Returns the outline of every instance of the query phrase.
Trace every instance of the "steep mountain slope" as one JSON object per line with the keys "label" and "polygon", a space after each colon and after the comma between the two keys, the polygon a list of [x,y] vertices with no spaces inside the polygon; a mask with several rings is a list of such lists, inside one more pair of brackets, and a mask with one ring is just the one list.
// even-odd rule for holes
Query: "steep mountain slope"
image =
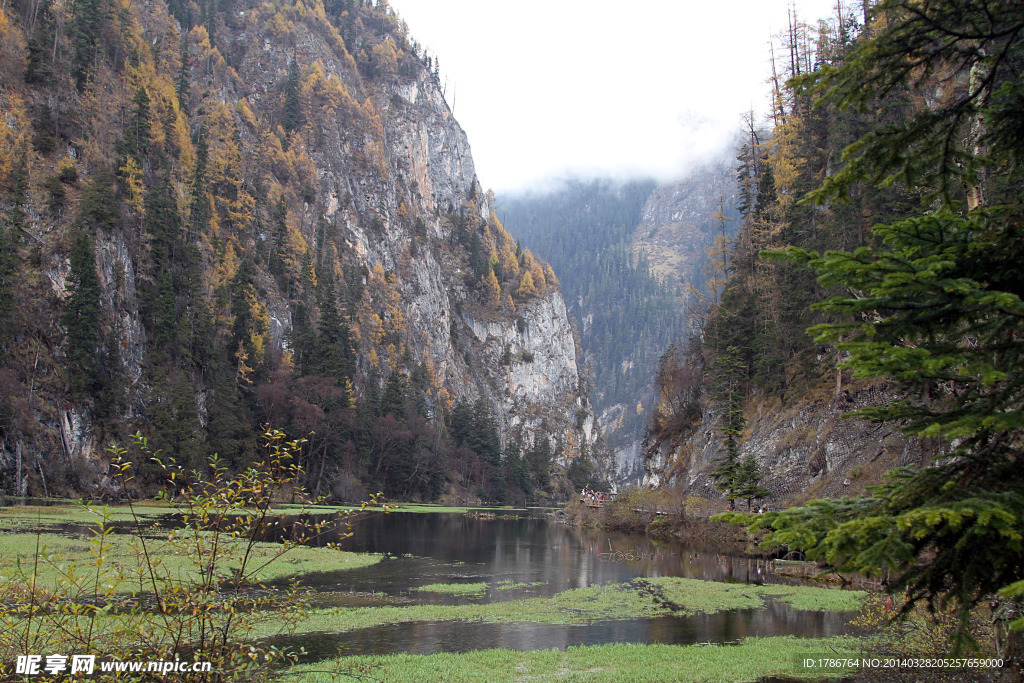
{"label": "steep mountain slope", "polygon": [[682,180],[663,184],[654,189],[644,204],[640,222],[633,234],[632,247],[635,252],[646,256],[654,273],[672,285],[680,285],[684,292],[689,292],[691,286],[700,290],[707,289],[708,249],[713,246],[716,237],[730,237],[735,234],[739,215],[734,166],[731,160],[723,159],[694,170]]}
{"label": "steep mountain slope", "polygon": [[[772,130],[748,129],[737,149],[737,205],[741,209],[735,236],[718,251],[712,267],[721,288],[704,299],[692,335],[664,357],[658,376],[660,400],[651,417],[645,483],[678,485],[701,497],[749,498],[736,492],[761,486],[775,505],[819,495],[837,496],[862,492],[894,466],[922,466],[937,454],[934,444],[903,435],[897,425],[842,418],[845,413],[906,399],[897,381],[858,381],[840,366],[846,355],[806,331],[813,326],[848,319],[823,312],[814,303],[852,292],[818,280],[810,269],[761,257],[762,252],[792,245],[816,253],[877,245],[882,240],[866,226],[895,221],[920,206],[926,187],[858,185],[846,200],[817,205],[800,200],[843,167],[842,151],[878,121],[901,121],[912,115],[915,104],[906,89],[898,88],[874,111],[858,112],[814,104],[817,95],[788,84],[779,94]],[[853,42],[851,25],[819,24],[817,46],[793,48],[809,63],[840,63]],[[810,32],[805,25],[793,30]]]}
{"label": "steep mountain slope", "polygon": [[236,468],[253,459],[255,425],[266,422],[309,436],[305,465],[312,488],[348,497],[372,485],[401,496],[506,499],[559,493],[560,471],[589,452],[594,438],[562,295],[550,267],[517,248],[491,210],[493,199],[480,190],[466,138],[439,92],[436,72],[384,0],[279,4],[93,0],[69,6],[27,1],[6,6],[2,17],[0,164],[4,239],[15,257],[0,270],[0,314],[9,333],[1,339],[0,457],[7,491],[20,493],[93,488],[103,444],[140,428],[157,447],[196,464],[215,451]]}

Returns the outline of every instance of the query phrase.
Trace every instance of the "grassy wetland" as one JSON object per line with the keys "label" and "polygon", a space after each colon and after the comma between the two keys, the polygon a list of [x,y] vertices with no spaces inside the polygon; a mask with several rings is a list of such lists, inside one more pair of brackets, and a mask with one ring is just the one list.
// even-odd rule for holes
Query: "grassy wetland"
{"label": "grassy wetland", "polygon": [[[22,526],[13,531],[0,522],[0,583],[24,581],[34,574],[37,587],[51,592],[74,577],[96,576],[92,569],[100,559],[94,539],[98,538],[98,527],[75,531],[73,536],[51,531],[31,531]],[[169,534],[147,527],[145,551],[139,536],[125,533],[111,533],[103,540],[102,565],[106,565],[108,579],[117,581],[109,586],[115,593],[124,594],[147,591],[148,553],[152,567],[158,572],[185,582],[197,579],[198,567],[179,539],[170,539]],[[256,568],[249,576],[251,582],[269,582],[295,578],[311,572],[331,572],[364,567],[380,562],[381,556],[372,554],[328,551],[304,546],[293,548],[281,556],[279,543],[259,542],[253,546],[249,558]],[[48,515],[47,520],[57,528],[64,521],[74,527],[88,522],[90,513],[56,514]],[[239,568],[239,561],[226,560],[217,568],[226,578]],[[240,541],[231,539],[230,544],[240,546]],[[233,548],[225,547],[227,553]]]}
{"label": "grassy wetland", "polygon": [[[753,680],[766,675],[799,677],[793,653],[856,647],[843,626],[866,599],[864,592],[748,580],[764,568],[743,559],[652,545],[642,537],[566,528],[533,511],[500,511],[499,515],[471,515],[464,511],[361,512],[351,535],[325,533],[313,544],[288,543],[287,537],[250,542],[238,531],[219,534],[222,554],[212,577],[195,555],[209,552],[215,531],[175,526],[176,512],[165,504],[137,506],[134,515],[128,509],[69,506],[4,508],[0,520],[0,588],[6,605],[1,626],[24,646],[78,651],[84,639],[122,641],[166,628],[167,617],[155,608],[154,585],[173,603],[188,586],[208,591],[196,601],[222,613],[244,605],[249,614],[233,636],[266,652],[304,648],[314,653],[298,659],[263,657],[259,667],[288,668],[295,680],[328,680],[330,671],[369,671],[379,680],[680,680]],[[32,614],[37,626],[26,630],[26,601],[89,597],[98,607]],[[409,632],[430,634],[430,645],[407,646]],[[41,633],[50,619],[59,635],[26,640],[25,633]],[[225,671],[246,670],[228,654],[220,653]],[[720,643],[696,642],[688,633],[694,626]],[[293,524],[295,510],[282,505],[283,525]],[[243,563],[247,567],[245,586],[233,584]],[[502,640],[500,634],[511,627],[523,640]],[[352,645],[368,638],[385,652]],[[203,625],[189,622],[184,630],[195,637]],[[577,646],[578,636],[598,643]]]}

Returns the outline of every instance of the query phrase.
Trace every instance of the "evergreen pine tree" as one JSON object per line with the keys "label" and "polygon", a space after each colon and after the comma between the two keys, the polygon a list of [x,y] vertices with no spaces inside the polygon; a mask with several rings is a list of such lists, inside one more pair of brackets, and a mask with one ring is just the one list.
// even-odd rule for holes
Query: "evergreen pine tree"
{"label": "evergreen pine tree", "polygon": [[4,217],[0,216],[0,363],[4,360],[7,352],[13,326],[15,309],[15,281],[17,277],[17,245],[13,232],[13,227],[8,224]]}
{"label": "evergreen pine tree", "polygon": [[770,491],[761,485],[762,477],[756,458],[750,453],[739,463],[736,493],[737,497],[746,499],[748,512],[752,510],[753,500],[766,498],[770,495]]}
{"label": "evergreen pine tree", "polygon": [[74,397],[80,400],[88,400],[100,385],[100,356],[101,348],[99,327],[100,313],[100,286],[97,274],[93,242],[89,234],[84,231],[79,231],[71,254],[68,287],[70,294],[65,304],[61,320],[66,331],[65,346],[66,365],[69,386]]}
{"label": "evergreen pine tree", "polygon": [[[1016,4],[945,0],[923,3],[888,0],[878,6],[889,17],[885,28],[853,49],[841,67],[827,67],[802,79],[801,85],[821,93],[823,102],[841,108],[876,107],[880,97],[905,86],[927,92],[950,83],[943,74],[964,73],[962,86],[899,121],[880,124],[843,153],[848,163],[813,195],[820,201],[846,197],[857,183],[880,184],[902,181],[910,190],[929,192],[933,200],[927,211],[872,230],[882,244],[846,252],[819,253],[791,247],[787,256],[816,268],[821,284],[842,293],[817,305],[840,320],[813,328],[820,342],[833,342],[850,356],[843,366],[858,377],[887,377],[905,389],[905,399],[859,410],[854,414],[877,420],[895,421],[911,433],[941,442],[941,457],[925,468],[898,470],[868,497],[814,502],[805,507],[770,514],[755,523],[775,529],[768,540],[791,543],[845,571],[872,572],[893,569],[889,590],[907,594],[907,612],[920,600],[932,607],[956,606],[960,619],[959,644],[969,642],[970,610],[1000,590],[1006,596],[1024,596],[1024,471],[1021,467],[1024,418],[1024,287],[1019,264],[1024,262],[1024,194],[1024,74],[1024,18]],[[1005,656],[1024,655],[1018,639]]]}
{"label": "evergreen pine tree", "polygon": [[725,437],[720,456],[716,461],[717,466],[711,473],[711,477],[733,507],[737,498],[743,496],[744,477],[745,473],[739,458],[739,438],[742,434],[745,423],[743,412],[743,402],[745,391],[746,369],[738,348],[730,346],[715,361],[714,365],[716,396],[722,412],[719,431]]}
{"label": "evergreen pine tree", "polygon": [[282,125],[286,133],[289,134],[300,129],[305,121],[301,106],[300,91],[301,82],[298,61],[292,58],[288,76],[285,85]]}
{"label": "evergreen pine tree", "polygon": [[110,13],[101,0],[78,0],[72,4],[72,19],[70,33],[73,52],[72,65],[72,73],[79,91],[83,90],[90,74],[99,48],[101,32],[110,21]]}
{"label": "evergreen pine tree", "polygon": [[321,281],[320,314],[313,354],[305,366],[308,373],[338,379],[339,386],[346,387],[346,381],[354,377],[356,356],[348,327],[343,321],[339,313],[334,289],[333,278],[325,276]]}
{"label": "evergreen pine tree", "polygon": [[152,132],[151,114],[150,110],[151,102],[146,89],[140,86],[136,91],[132,101],[132,109],[125,128],[120,150],[122,154],[133,156],[136,160],[141,165],[146,155]]}
{"label": "evergreen pine tree", "polygon": [[191,114],[190,107],[190,94],[191,70],[189,61],[188,40],[188,35],[187,31],[182,32],[180,55],[180,66],[175,88],[181,110],[187,115]]}

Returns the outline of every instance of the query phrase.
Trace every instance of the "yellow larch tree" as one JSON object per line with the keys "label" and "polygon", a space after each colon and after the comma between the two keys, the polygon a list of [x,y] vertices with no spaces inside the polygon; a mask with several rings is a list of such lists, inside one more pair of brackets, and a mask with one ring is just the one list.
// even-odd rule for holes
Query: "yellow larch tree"
{"label": "yellow larch tree", "polygon": [[16,163],[20,150],[27,146],[27,131],[30,131],[30,116],[21,97],[10,91],[4,92],[0,91],[0,107],[6,115],[0,116],[0,185],[6,184],[9,176]]}
{"label": "yellow larch tree", "polygon": [[502,302],[502,306],[503,312],[509,315],[513,315],[516,311],[516,307],[513,299],[510,293],[507,290],[503,295]]}
{"label": "yellow larch tree", "polygon": [[543,269],[545,281],[545,285],[548,287],[557,287],[558,281],[552,268],[549,264],[545,263]]}
{"label": "yellow larch tree", "polygon": [[532,277],[533,283],[537,290],[538,295],[543,292],[547,284],[543,268],[539,261],[533,258],[530,268],[530,273]]}
{"label": "yellow larch tree", "polygon": [[128,204],[135,216],[141,221],[144,213],[144,187],[142,179],[142,169],[134,157],[129,155],[124,160],[119,170],[128,196]]}
{"label": "yellow larch tree", "polygon": [[501,303],[501,290],[500,285],[493,269],[490,269],[488,275],[483,279],[484,296],[485,301],[488,307],[497,310]]}
{"label": "yellow larch tree", "polygon": [[384,40],[373,47],[371,51],[371,57],[374,70],[376,77],[392,78],[396,75],[398,66],[398,52],[396,51],[394,41],[389,37]]}
{"label": "yellow larch tree", "polygon": [[530,271],[528,271],[523,274],[519,287],[516,291],[516,296],[521,300],[526,300],[526,299],[537,296],[537,290],[534,284],[533,277]]}

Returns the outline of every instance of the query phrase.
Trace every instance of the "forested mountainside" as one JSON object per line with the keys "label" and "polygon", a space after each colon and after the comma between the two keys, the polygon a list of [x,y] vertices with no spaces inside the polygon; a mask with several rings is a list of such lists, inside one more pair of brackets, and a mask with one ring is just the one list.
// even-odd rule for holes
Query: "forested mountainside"
{"label": "forested mountainside", "polygon": [[731,490],[719,467],[725,462],[756,463],[757,479],[777,503],[810,493],[838,495],[879,482],[880,475],[895,465],[927,462],[920,442],[908,442],[894,426],[881,430],[867,421],[848,421],[839,416],[858,407],[894,399],[883,382],[851,382],[850,373],[836,369],[842,353],[814,339],[807,328],[837,318],[813,308],[813,304],[843,291],[825,286],[804,266],[759,257],[760,252],[789,245],[819,251],[877,246],[882,240],[868,227],[892,221],[919,209],[928,191],[899,184],[883,188],[867,183],[856,184],[847,201],[832,201],[823,205],[800,201],[842,167],[841,152],[877,123],[902,121],[913,115],[922,100],[903,87],[862,112],[816,103],[817,95],[784,81],[821,65],[840,64],[863,28],[852,14],[839,21],[793,27],[784,52],[793,58],[780,72],[770,127],[760,128],[748,119],[740,135],[735,164],[740,218],[737,235],[723,249],[713,250],[706,265],[713,283],[695,319],[697,332],[674,347],[663,359],[657,380],[661,401],[652,414],[647,466],[649,483],[681,483],[704,495],[715,496]]}
{"label": "forested mountainside", "polygon": [[[19,494],[91,493],[104,486],[104,446],[139,430],[165,455],[199,467],[215,452],[233,469],[255,458],[260,425],[267,424],[308,439],[303,452],[307,486],[315,493],[357,499],[370,489],[405,498],[510,501],[564,494],[568,466],[590,471],[593,420],[577,367],[572,332],[553,269],[514,242],[492,211],[493,201],[477,181],[467,139],[441,96],[434,59],[421,50],[385,0],[199,1],[16,0],[0,13],[0,491]],[[156,474],[142,462],[136,483],[145,490]]]}
{"label": "forested mountainside", "polygon": [[[1024,15],[1018,2],[885,0],[860,5],[869,22],[845,11],[813,32],[795,22],[784,46],[792,79],[776,90],[771,133],[763,138],[753,129],[739,154],[743,227],[722,265],[728,279],[720,299],[712,303],[700,335],[666,359],[660,374],[662,400],[653,418],[653,473],[693,489],[707,476],[728,500],[749,504],[768,494],[780,508],[756,516],[730,512],[720,518],[766,532],[762,543],[797,548],[809,559],[830,564],[837,572],[886,577],[885,590],[905,603],[899,616],[922,614],[952,622],[952,652],[979,648],[981,628],[991,628],[993,648],[1006,661],[999,677],[1018,681],[1024,672],[1024,551],[1024,478],[1021,467],[1024,438],[1024,179]],[[792,499],[824,495],[794,507]],[[844,412],[859,421],[833,419]]]}
{"label": "forested mountainside", "polygon": [[[899,32],[916,15],[898,2],[887,2],[864,24],[862,14],[849,12],[813,27],[795,24],[785,38],[768,129],[751,125],[743,132],[736,162],[742,222],[729,248],[713,255],[709,266],[724,285],[720,295],[710,289],[696,333],[666,354],[657,376],[660,401],[651,416],[647,483],[678,484],[699,495],[746,499],[751,491],[777,503],[862,492],[896,465],[918,469],[956,450],[961,432],[947,430],[945,413],[967,416],[967,404],[987,394],[1018,395],[1006,362],[1018,353],[1020,278],[999,265],[1009,262],[987,250],[1019,250],[1019,223],[996,216],[1018,216],[1020,181],[1010,125],[1022,55],[1010,34],[990,32],[981,25],[1020,26],[1019,15],[1009,10],[984,18],[984,10],[939,3],[916,39]],[[915,51],[897,74],[876,70],[871,58],[896,61],[912,39]],[[973,35],[971,44],[1002,52],[959,51],[948,44],[962,29]],[[973,298],[979,290],[1007,303],[1003,312],[989,311]],[[1003,324],[1002,341],[996,341],[974,315]],[[871,38],[893,36],[904,42],[877,49]],[[838,71],[858,54],[857,75]],[[767,258],[766,253],[789,247],[790,258]],[[979,361],[957,355],[965,348],[978,348]],[[965,422],[962,435],[976,434]]]}
{"label": "forested mountainside", "polygon": [[500,215],[511,233],[549,260],[564,289],[570,314],[578,326],[586,372],[593,385],[591,395],[600,428],[609,446],[615,451],[619,481],[639,480],[642,462],[637,458],[644,434],[646,414],[653,401],[652,379],[660,356],[683,331],[686,318],[682,286],[670,286],[654,274],[644,253],[635,254],[631,247],[637,229],[647,212],[656,183],[643,181],[619,184],[604,180],[568,182],[564,188],[550,193],[501,199]]}

